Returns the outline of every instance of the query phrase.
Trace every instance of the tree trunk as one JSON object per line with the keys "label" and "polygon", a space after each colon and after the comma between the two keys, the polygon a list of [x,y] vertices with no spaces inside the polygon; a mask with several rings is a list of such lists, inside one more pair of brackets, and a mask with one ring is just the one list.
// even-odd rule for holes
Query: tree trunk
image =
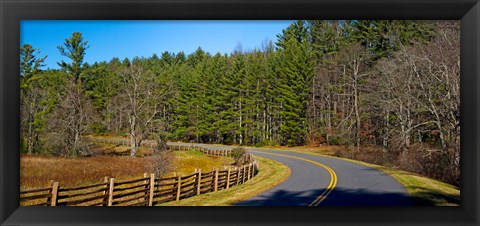
{"label": "tree trunk", "polygon": [[243,144],[243,140],[242,123],[242,98],[240,98],[239,105],[239,127],[240,131],[239,136],[239,144],[241,145]]}
{"label": "tree trunk", "polygon": [[28,122],[28,135],[27,146],[28,154],[32,154],[33,150],[33,127],[32,122],[33,124],[33,118],[30,111],[28,119],[29,117],[27,124]]}
{"label": "tree trunk", "polygon": [[360,130],[361,124],[359,112],[359,107],[358,100],[359,96],[358,91],[358,71],[359,63],[355,61],[356,64],[354,66],[354,83],[353,87],[354,91],[354,106],[356,121],[356,143],[357,151],[359,150],[360,144]]}
{"label": "tree trunk", "polygon": [[386,110],[385,115],[385,132],[383,137],[383,141],[382,143],[384,148],[387,148],[388,147],[388,143],[389,133],[390,132],[389,129],[390,123],[388,110],[387,112]]}
{"label": "tree trunk", "polygon": [[131,139],[130,144],[131,147],[130,156],[133,157],[136,155],[138,149],[137,142],[136,125],[136,117],[132,115],[130,118]]}

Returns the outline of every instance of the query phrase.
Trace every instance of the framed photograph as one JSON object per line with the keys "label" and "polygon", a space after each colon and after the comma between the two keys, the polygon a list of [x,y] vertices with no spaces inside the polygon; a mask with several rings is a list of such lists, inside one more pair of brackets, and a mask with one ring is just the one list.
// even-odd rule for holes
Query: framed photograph
{"label": "framed photograph", "polygon": [[18,1],[0,0],[0,60],[0,225],[438,225],[480,225],[479,167],[480,7],[478,0],[403,1],[293,1],[205,0],[167,1],[97,0],[89,1]]}

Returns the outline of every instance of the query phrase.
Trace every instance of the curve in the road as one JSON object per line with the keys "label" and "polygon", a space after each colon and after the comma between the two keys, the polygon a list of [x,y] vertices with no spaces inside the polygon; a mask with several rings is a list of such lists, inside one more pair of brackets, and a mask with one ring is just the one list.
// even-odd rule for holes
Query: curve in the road
{"label": "curve in the road", "polygon": [[[281,184],[265,192],[250,199],[236,204],[242,206],[271,205],[290,206],[294,205],[331,206],[396,206],[411,205],[410,196],[404,187],[394,179],[381,171],[358,164],[336,158],[293,152],[270,150],[262,150],[254,148],[247,148],[247,150],[263,157],[271,158],[285,164],[291,168],[291,177]],[[309,202],[295,202],[296,198],[303,187],[303,194],[311,193],[308,198]],[[305,187],[305,182],[311,183]],[[333,182],[336,186],[330,186]]]}
{"label": "curve in the road", "polygon": [[[269,155],[283,156],[284,157],[290,158],[297,159],[317,165],[327,170],[330,176],[330,180],[328,185],[326,189],[313,201],[308,205],[310,206],[317,206],[332,192],[335,187],[337,183],[337,176],[334,170],[327,166],[321,163],[317,162],[307,159],[299,157],[286,155],[284,154],[277,154],[269,153]],[[250,150],[250,152],[257,153],[265,153],[263,152]]]}
{"label": "curve in the road", "polygon": [[[410,196],[404,187],[397,181],[390,176],[379,170],[355,163],[337,158],[295,152],[281,151],[269,149],[249,148],[245,149],[255,155],[272,159],[287,165],[290,169],[291,173],[289,178],[280,184],[266,191],[247,200],[242,201],[235,204],[237,206],[398,206],[413,205]],[[187,144],[214,149],[234,148],[230,146],[224,146],[204,144]]]}

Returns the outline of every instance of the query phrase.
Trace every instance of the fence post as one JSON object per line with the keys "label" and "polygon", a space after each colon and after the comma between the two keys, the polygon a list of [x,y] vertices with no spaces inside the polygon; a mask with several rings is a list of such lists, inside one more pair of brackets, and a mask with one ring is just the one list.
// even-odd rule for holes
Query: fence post
{"label": "fence post", "polygon": [[150,188],[149,201],[148,206],[152,206],[153,204],[154,193],[155,183],[155,175],[156,174],[152,173],[150,175]]}
{"label": "fence post", "polygon": [[242,185],[245,181],[245,176],[246,172],[245,165],[242,165],[243,170],[241,171],[243,171],[242,174]]}
{"label": "fence post", "polygon": [[227,178],[226,185],[226,189],[228,189],[230,184],[230,174],[231,172],[230,167],[228,167],[227,172]]}
{"label": "fence post", "polygon": [[56,206],[57,202],[59,183],[57,182],[53,182],[52,189],[52,193],[51,193],[52,195],[50,205],[52,206]]}
{"label": "fence post", "polygon": [[237,176],[236,185],[239,185],[240,179],[240,168],[237,168],[236,166]]}
{"label": "fence post", "polygon": [[[53,187],[54,180],[50,180],[49,183],[48,187],[49,185],[49,187]],[[47,198],[47,203],[51,203],[51,196],[50,196],[48,197]]]}
{"label": "fence post", "polygon": [[105,187],[105,191],[103,193],[104,197],[105,195],[103,202],[103,206],[107,206],[108,202],[108,197],[106,195],[108,194],[109,184],[108,186],[109,178],[110,177],[104,177],[104,183],[106,183]]}
{"label": "fence post", "polygon": [[111,206],[112,206],[113,202],[113,198],[114,184],[114,178],[110,178],[109,189],[109,191],[108,204],[106,205]]}
{"label": "fence post", "polygon": [[214,192],[218,191],[218,175],[219,177],[218,173],[218,169],[215,169],[214,185]]}
{"label": "fence post", "polygon": [[254,177],[255,173],[254,175],[255,172],[254,169],[254,161],[253,163],[254,159],[251,163],[251,174],[250,179]]}
{"label": "fence post", "polygon": [[198,169],[197,182],[197,195],[200,195],[201,191],[201,181],[202,177],[201,179],[202,176],[201,169]]}
{"label": "fence post", "polygon": [[181,189],[181,177],[179,174],[177,181],[178,179],[177,186],[176,201],[179,201],[180,197]]}
{"label": "fence post", "polygon": [[148,173],[144,173],[143,177],[145,178],[144,183],[144,190],[145,188],[144,196],[144,201],[148,201],[149,196],[149,192],[145,190],[149,189],[148,188],[149,184],[149,180]]}
{"label": "fence post", "polygon": [[249,163],[248,166],[248,178],[249,180],[252,179],[253,175],[253,163]]}

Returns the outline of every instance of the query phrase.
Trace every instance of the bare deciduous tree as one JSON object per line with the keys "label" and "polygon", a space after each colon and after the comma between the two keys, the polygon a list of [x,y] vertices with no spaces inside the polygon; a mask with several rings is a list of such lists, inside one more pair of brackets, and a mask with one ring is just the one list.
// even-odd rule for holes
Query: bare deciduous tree
{"label": "bare deciduous tree", "polygon": [[49,121],[47,129],[50,131],[47,144],[54,153],[59,155],[68,156],[88,155],[91,154],[87,144],[82,142],[82,135],[86,133],[95,119],[96,113],[91,103],[80,90],[79,85],[67,82],[62,86],[63,92],[59,93],[58,99],[59,101],[49,118]]}
{"label": "bare deciduous tree", "polygon": [[351,124],[355,124],[355,142],[358,150],[360,146],[361,140],[360,132],[362,123],[361,119],[360,104],[361,106],[360,100],[362,81],[367,76],[368,64],[369,57],[368,53],[364,47],[358,44],[353,44],[344,48],[339,52],[337,60],[341,75],[344,77],[346,95],[350,96],[353,102],[352,105],[352,110],[354,114],[354,119]]}
{"label": "bare deciduous tree", "polygon": [[132,63],[126,65],[118,71],[118,75],[122,78],[121,87],[123,87],[124,92],[120,94],[120,96],[124,104],[124,112],[127,116],[130,128],[129,129],[131,144],[130,156],[135,156],[143,140],[146,139],[149,134],[154,132],[155,127],[150,125],[155,122],[162,109],[163,99],[164,96],[171,91],[171,84],[164,82],[160,78],[150,71],[145,69],[141,62],[134,59]]}

